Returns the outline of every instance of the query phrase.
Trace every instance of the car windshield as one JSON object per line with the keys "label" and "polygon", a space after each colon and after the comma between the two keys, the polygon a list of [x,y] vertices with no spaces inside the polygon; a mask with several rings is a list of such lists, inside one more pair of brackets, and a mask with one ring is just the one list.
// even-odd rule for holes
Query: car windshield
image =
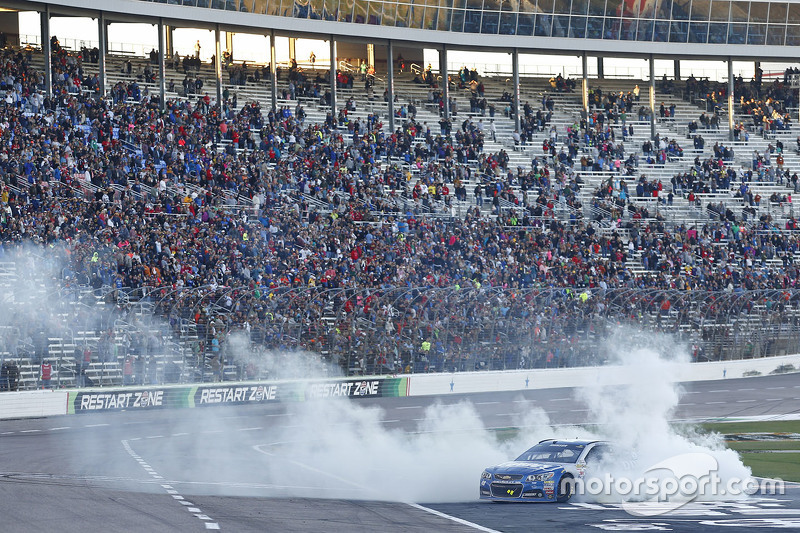
{"label": "car windshield", "polygon": [[564,443],[554,442],[551,441],[538,444],[525,452],[516,459],[518,461],[531,461],[548,462],[571,463],[575,463],[585,447],[583,444]]}

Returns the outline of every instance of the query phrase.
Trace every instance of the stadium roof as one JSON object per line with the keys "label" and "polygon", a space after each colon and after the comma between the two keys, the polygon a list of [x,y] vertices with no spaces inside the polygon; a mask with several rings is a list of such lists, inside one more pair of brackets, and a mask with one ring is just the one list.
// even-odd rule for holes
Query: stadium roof
{"label": "stadium roof", "polygon": [[589,53],[595,55],[653,55],[657,57],[708,57],[767,60],[796,59],[800,45],[800,2],[717,0],[455,0],[167,0],[160,2],[145,2],[141,0],[59,0],[53,3],[11,0],[3,3],[8,7],[42,11],[48,5],[52,14],[96,15],[100,10],[111,21],[158,21],[177,27],[211,27],[253,33],[264,33],[270,30],[299,37],[353,39],[377,42],[387,40],[458,49],[505,51],[516,48],[522,51],[554,53]]}

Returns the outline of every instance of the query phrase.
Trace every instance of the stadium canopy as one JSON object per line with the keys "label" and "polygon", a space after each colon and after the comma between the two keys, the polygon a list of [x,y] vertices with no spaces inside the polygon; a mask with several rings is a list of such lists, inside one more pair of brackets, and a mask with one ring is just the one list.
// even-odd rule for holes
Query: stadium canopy
{"label": "stadium canopy", "polygon": [[[649,65],[647,99],[650,110],[651,136],[655,137],[655,59],[674,59],[676,80],[681,59],[726,60],[728,68],[727,112],[729,136],[733,138],[735,122],[733,60],[774,61],[796,61],[800,47],[800,2],[720,0],[451,0],[177,0],[60,0],[51,3],[22,0],[3,0],[5,10],[40,11],[42,44],[45,60],[46,91],[52,92],[50,65],[50,16],[80,16],[97,18],[100,44],[100,83],[104,94],[106,90],[107,25],[111,22],[144,22],[158,25],[158,63],[161,106],[165,101],[165,57],[170,53],[167,37],[173,28],[206,28],[215,31],[215,57],[221,58],[220,31],[270,35],[270,63],[276,65],[275,37],[323,39],[330,44],[331,109],[337,109],[336,70],[337,40],[387,46],[388,125],[394,130],[392,49],[397,46],[438,49],[440,79],[448,79],[447,50],[506,52],[511,55],[513,87],[512,102],[516,130],[520,128],[520,78],[519,57],[521,53],[546,55],[569,54],[582,56],[582,108],[588,112],[587,55],[598,57],[598,67],[604,56],[647,58]],[[215,61],[216,101],[222,100],[222,61]],[[277,68],[272,68],[270,82],[273,108],[277,108]],[[449,83],[442,84],[444,102],[448,100]],[[800,86],[800,78],[793,77],[792,86]],[[449,106],[444,106],[443,115],[449,119]]]}
{"label": "stadium canopy", "polygon": [[293,37],[358,39],[373,42],[386,41],[457,49],[503,51],[514,48],[527,53],[584,53],[663,58],[702,58],[766,60],[797,59],[800,42],[800,2],[719,0],[407,0],[167,0],[156,2],[137,0],[59,0],[55,2],[3,1],[6,8],[48,12],[52,15],[75,15],[96,17],[103,11],[106,21],[161,22],[172,27],[208,28],[255,33],[275,32]]}

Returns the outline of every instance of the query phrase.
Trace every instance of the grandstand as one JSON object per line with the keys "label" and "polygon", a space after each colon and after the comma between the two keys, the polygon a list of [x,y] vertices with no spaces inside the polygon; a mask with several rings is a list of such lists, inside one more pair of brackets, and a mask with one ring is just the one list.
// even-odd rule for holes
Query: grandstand
{"label": "grandstand", "polygon": [[[160,49],[155,56],[108,53],[105,41],[98,49],[68,49],[48,34],[47,21],[60,8],[51,4],[43,13],[41,46],[23,46],[9,34],[0,66],[2,204],[0,282],[9,316],[1,317],[2,388],[18,371],[17,388],[40,388],[42,360],[54,362],[50,387],[252,379],[277,376],[280,357],[327,364],[332,371],[361,375],[587,365],[608,360],[602,340],[628,324],[647,331],[673,333],[701,361],[795,353],[800,339],[800,293],[796,293],[798,232],[792,196],[798,189],[797,72],[791,69],[728,80],[722,84],[678,74],[656,81],[652,70],[657,31],[641,44],[651,66],[651,79],[587,77],[585,49],[618,52],[624,37],[565,35],[540,36],[566,52],[583,43],[583,78],[523,76],[515,62],[512,75],[447,70],[447,31],[429,31],[444,60],[438,73],[416,60],[401,72],[389,40],[373,74],[334,56],[331,64],[186,62],[169,57],[164,19],[159,21]],[[762,56],[767,43],[776,59],[792,57],[795,46],[790,3],[781,22],[770,18],[764,37],[729,43],[727,60]],[[673,21],[662,54],[715,56],[719,28],[683,34]],[[240,10],[223,9],[219,20],[275,22],[276,32],[297,12],[240,4]],[[514,37],[513,62],[526,44],[521,16],[513,35],[481,22],[479,34],[494,29],[498,49]],[[184,21],[202,25],[212,9],[148,3],[154,12],[193,14]],[[98,18],[103,36],[108,20],[126,20],[132,1],[119,1]],[[305,12],[304,31],[317,35],[332,20]],[[343,42],[363,27],[356,17],[335,22]],[[392,24],[386,35],[413,52],[412,39]],[[460,31],[452,36],[452,45],[464,48]],[[772,41],[782,27],[783,41]]]}

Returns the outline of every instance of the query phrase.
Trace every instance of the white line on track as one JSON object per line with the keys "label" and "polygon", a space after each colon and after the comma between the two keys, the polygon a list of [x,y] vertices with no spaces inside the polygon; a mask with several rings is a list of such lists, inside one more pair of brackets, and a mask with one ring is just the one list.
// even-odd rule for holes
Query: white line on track
{"label": "white line on track", "polygon": [[26,430],[21,430],[20,433],[29,433],[40,432],[43,430],[39,429],[28,429]]}
{"label": "white line on track", "polygon": [[155,435],[151,436],[147,436],[144,438],[148,439],[152,439],[163,438],[163,436],[161,435]]}
{"label": "white line on track", "polygon": [[738,391],[753,391],[756,389],[750,388],[741,388],[743,389],[738,389]]}
{"label": "white line on track", "polygon": [[98,424],[89,424],[84,426],[84,427],[88,428],[99,427],[103,427],[111,425],[107,423],[100,423]]}
{"label": "white line on track", "polygon": [[766,401],[782,401],[782,399],[780,398],[770,398],[768,399],[764,400]]}
{"label": "white line on track", "polygon": [[[206,529],[220,529],[218,522],[211,522],[211,518],[204,514],[199,508],[195,507],[194,503],[188,501],[168,484],[164,484],[162,480],[161,485],[161,486],[169,496],[189,510],[196,517],[204,522]],[[123,447],[130,456],[137,461],[152,478],[157,481],[165,479],[160,475],[136,453],[130,445],[128,440],[121,440]],[[155,437],[145,437],[148,438],[158,438],[162,436]]]}
{"label": "white line on track", "polygon": [[424,407],[425,406],[403,406],[399,407],[394,408],[398,410],[415,409],[420,409]]}
{"label": "white line on track", "polygon": [[58,427],[50,428],[50,431],[55,431],[67,429],[70,429],[70,427],[66,426],[68,427]]}
{"label": "white line on track", "polygon": [[279,413],[275,414],[268,414],[264,416],[271,417],[290,416],[290,413]]}
{"label": "white line on track", "polygon": [[755,402],[758,400],[750,399],[748,400],[739,400],[735,403],[750,403]]}
{"label": "white line on track", "polygon": [[559,401],[568,401],[572,398],[558,398],[556,399],[550,399],[548,400],[552,402]]}
{"label": "white line on track", "polygon": [[726,389],[725,389],[721,390],[715,390],[707,391],[710,393],[730,392],[730,390]]}
{"label": "white line on track", "polygon": [[414,508],[434,515],[457,523],[477,530],[489,533],[500,533],[499,531],[491,529],[457,517],[414,503],[408,503],[408,505]]}
{"label": "white line on track", "polygon": [[525,399],[523,400],[514,400],[513,403],[528,403],[533,402],[536,400],[531,400]]}
{"label": "white line on track", "polygon": [[693,406],[697,404],[693,403],[682,403],[679,405],[684,406]]}
{"label": "white line on track", "polygon": [[727,402],[706,402],[705,406],[706,405],[719,404],[723,404]]}
{"label": "white line on track", "polygon": [[785,389],[785,387],[781,387],[783,386],[779,387],[767,387],[766,390],[774,390]]}
{"label": "white line on track", "polygon": [[249,428],[240,428],[239,431],[252,431],[261,430],[264,428],[262,427],[251,427]]}
{"label": "white line on track", "polygon": [[383,420],[383,423],[395,423],[400,422],[400,420],[394,419],[392,420]]}
{"label": "white line on track", "polygon": [[183,432],[179,433],[175,433],[170,436],[175,437],[190,435],[188,434],[190,433]]}
{"label": "white line on track", "polygon": [[476,402],[475,405],[487,405],[497,404],[501,403],[496,401],[492,401],[490,402]]}

